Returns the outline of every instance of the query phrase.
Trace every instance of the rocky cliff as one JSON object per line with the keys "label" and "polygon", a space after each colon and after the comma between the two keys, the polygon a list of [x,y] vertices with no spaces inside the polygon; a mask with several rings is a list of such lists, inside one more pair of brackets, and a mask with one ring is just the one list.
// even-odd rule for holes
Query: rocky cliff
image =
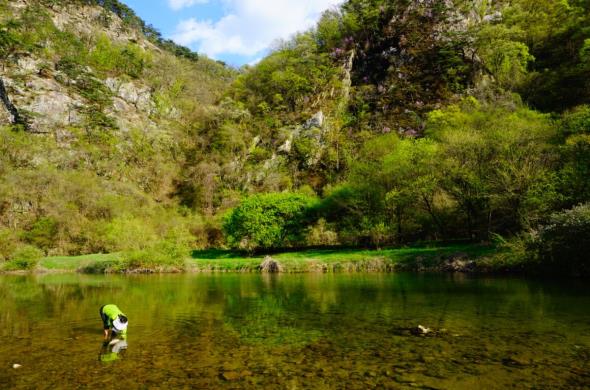
{"label": "rocky cliff", "polygon": [[[192,67],[195,77],[203,79],[203,66],[184,62],[154,44],[138,29],[126,23],[116,14],[97,5],[87,5],[75,1],[59,2],[48,2],[28,0],[18,0],[6,3],[2,6],[3,34],[12,45],[0,63],[0,96],[2,104],[0,112],[0,124],[22,124],[29,132],[51,134],[61,139],[69,138],[69,127],[86,127],[95,119],[87,117],[100,115],[113,122],[113,126],[123,131],[133,128],[155,130],[162,119],[169,119],[170,112],[176,112],[180,108],[169,107],[159,112],[155,96],[165,94],[166,85],[158,84],[156,79],[162,76],[159,68],[159,62],[176,62],[179,67]],[[216,98],[215,85],[203,85],[212,92],[199,102],[204,105],[211,104]],[[210,68],[223,67],[205,58],[200,61]],[[209,77],[214,84],[220,80]]]}

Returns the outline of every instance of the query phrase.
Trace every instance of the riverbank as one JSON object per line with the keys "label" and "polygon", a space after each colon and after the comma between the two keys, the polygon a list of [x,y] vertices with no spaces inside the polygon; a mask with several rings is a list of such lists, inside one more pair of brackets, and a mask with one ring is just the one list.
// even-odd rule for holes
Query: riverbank
{"label": "riverbank", "polygon": [[[436,247],[417,247],[375,250],[337,249],[306,250],[248,257],[238,252],[221,250],[194,251],[191,257],[179,263],[171,264],[163,264],[153,263],[148,266],[143,263],[139,266],[126,260],[122,254],[103,254],[69,257],[50,257],[41,259],[36,266],[26,272],[39,273],[160,273],[187,272],[191,273],[206,272],[277,272],[292,273],[315,272],[391,272],[398,271],[437,272],[485,272],[497,270],[495,257],[498,251],[495,247],[471,244]],[[4,272],[24,272],[3,269]]]}

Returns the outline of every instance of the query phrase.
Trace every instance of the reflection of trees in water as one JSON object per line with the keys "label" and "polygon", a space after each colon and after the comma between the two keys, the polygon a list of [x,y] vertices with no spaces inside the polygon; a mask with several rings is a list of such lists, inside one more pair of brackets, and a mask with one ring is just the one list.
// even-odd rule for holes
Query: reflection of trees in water
{"label": "reflection of trees in water", "polygon": [[268,274],[262,274],[246,288],[242,287],[239,289],[240,293],[226,297],[224,316],[224,332],[237,338],[243,343],[254,344],[294,346],[305,344],[322,336],[322,332],[307,321],[302,313],[312,313],[318,311],[317,303],[306,294],[306,288],[299,278],[292,278],[284,275]]}
{"label": "reflection of trees in water", "polygon": [[86,333],[91,331],[80,326],[96,316],[97,330],[100,326],[97,309],[106,302],[118,302],[134,324],[140,324],[145,333],[199,336],[206,334],[213,338],[234,336],[245,342],[286,343],[300,343],[322,337],[338,338],[343,332],[360,332],[369,323],[384,325],[415,326],[419,323],[428,326],[464,329],[485,326],[491,320],[502,321],[512,317],[531,323],[551,316],[556,321],[560,320],[555,311],[568,306],[568,287],[514,279],[473,278],[451,276],[369,274],[339,275],[281,275],[234,274],[230,275],[206,275],[123,277],[86,276],[82,275],[0,276],[0,326],[4,335],[16,336],[29,334],[31,328],[40,321],[65,321],[66,325],[54,331],[72,335],[83,328]]}

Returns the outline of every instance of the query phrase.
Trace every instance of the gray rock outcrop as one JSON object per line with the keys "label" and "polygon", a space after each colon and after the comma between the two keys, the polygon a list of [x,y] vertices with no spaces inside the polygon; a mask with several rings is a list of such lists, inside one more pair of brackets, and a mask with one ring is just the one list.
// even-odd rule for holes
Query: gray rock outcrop
{"label": "gray rock outcrop", "polygon": [[26,126],[26,123],[24,119],[20,114],[18,110],[14,105],[8,95],[4,82],[2,78],[0,78],[0,100],[2,107],[0,111],[0,121],[5,121],[5,124],[22,124]]}

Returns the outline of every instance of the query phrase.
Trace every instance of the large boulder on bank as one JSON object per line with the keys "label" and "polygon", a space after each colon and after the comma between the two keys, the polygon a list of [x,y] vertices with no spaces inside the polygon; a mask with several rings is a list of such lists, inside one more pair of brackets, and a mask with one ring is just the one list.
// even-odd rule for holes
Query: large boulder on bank
{"label": "large boulder on bank", "polygon": [[275,260],[270,256],[266,256],[261,264],[260,264],[259,268],[261,272],[268,273],[276,273],[283,272],[283,269],[280,263]]}

